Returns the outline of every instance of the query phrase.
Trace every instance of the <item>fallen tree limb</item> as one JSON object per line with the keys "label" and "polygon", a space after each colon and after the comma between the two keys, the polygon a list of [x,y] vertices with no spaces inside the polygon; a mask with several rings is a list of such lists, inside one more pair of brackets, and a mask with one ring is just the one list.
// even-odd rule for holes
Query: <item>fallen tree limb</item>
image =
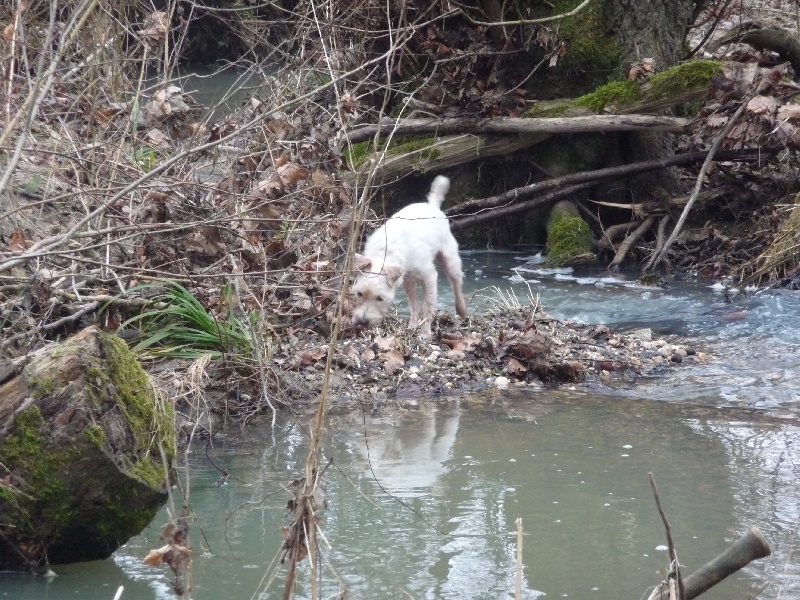
{"label": "fallen tree limb", "polygon": [[665,240],[665,229],[671,218],[669,214],[662,216],[658,227],[655,248],[650,258],[642,270],[644,272],[648,272],[651,268],[660,252],[663,247]]}
{"label": "fallen tree limb", "polygon": [[591,181],[586,183],[578,184],[559,189],[537,198],[520,203],[501,207],[494,207],[489,211],[479,213],[458,218],[451,220],[451,230],[455,231],[484,222],[493,220],[508,215],[553,203],[562,198],[573,195],[579,191],[590,188],[593,184]]}
{"label": "fallen tree limb", "polygon": [[738,27],[726,35],[709,45],[708,50],[713,51],[728,43],[742,43],[747,44],[759,50],[768,50],[777,53],[782,60],[786,60],[790,62],[795,73],[800,73],[800,40],[787,31],[763,27],[758,24],[750,23],[747,30],[742,27]]}
{"label": "fallen tree limb", "polygon": [[616,270],[623,261],[633,243],[639,239],[651,228],[655,220],[655,217],[649,216],[641,223],[637,229],[627,236],[620,246],[614,258],[611,262],[608,267],[609,270]]}
{"label": "fallen tree limb", "polygon": [[405,152],[399,151],[395,154],[388,154],[373,168],[370,161],[365,162],[357,171],[342,172],[342,180],[350,186],[364,186],[370,172],[374,172],[373,179],[377,184],[390,183],[411,173],[422,173],[435,172],[481,158],[506,155],[537,144],[548,138],[550,134],[534,134],[494,136],[465,134],[432,140],[429,145]]}
{"label": "fallen tree limb", "polygon": [[622,235],[627,233],[632,229],[639,226],[641,224],[641,220],[634,220],[627,223],[621,223],[609,226],[602,230],[602,236],[598,242],[598,246],[603,249],[614,250],[613,241]]}
{"label": "fallen tree limb", "polygon": [[[539,194],[555,188],[567,186],[581,186],[572,188],[570,193],[589,187],[597,182],[609,179],[613,179],[657,169],[704,160],[708,157],[708,152],[693,152],[680,155],[626,165],[573,174],[536,183],[509,191],[496,196],[464,202],[445,211],[451,218],[451,228],[455,230],[530,209],[538,206],[545,205],[567,194],[553,195],[525,202],[515,203],[515,201]],[[744,161],[763,158],[766,153],[778,151],[773,149],[750,148],[720,152],[715,155],[717,161],[728,160]],[[466,211],[492,208],[496,210],[465,216],[458,216]]]}
{"label": "fallen tree limb", "polygon": [[[757,527],[751,527],[749,531],[737,540],[724,552],[701,567],[695,572],[683,579],[685,595],[683,600],[691,600],[697,597],[730,575],[741,569],[754,560],[771,555],[771,547]],[[667,586],[663,584],[653,591],[648,600],[660,600],[667,597]]]}
{"label": "fallen tree limb", "polygon": [[439,135],[471,133],[478,134],[496,133],[507,134],[556,134],[645,130],[655,131],[683,132],[689,123],[689,119],[660,116],[629,114],[627,115],[599,115],[553,118],[531,118],[497,117],[489,119],[467,118],[421,119],[399,119],[383,118],[380,123],[361,127],[350,132],[349,137],[352,144],[372,139],[376,134],[393,131],[395,135],[416,134],[435,134]]}

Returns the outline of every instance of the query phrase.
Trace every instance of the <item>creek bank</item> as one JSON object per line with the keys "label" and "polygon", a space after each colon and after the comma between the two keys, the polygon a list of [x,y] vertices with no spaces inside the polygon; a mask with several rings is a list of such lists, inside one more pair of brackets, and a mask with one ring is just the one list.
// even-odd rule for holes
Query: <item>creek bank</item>
{"label": "creek bank", "polygon": [[[630,381],[661,374],[680,365],[711,360],[709,355],[678,342],[655,338],[650,328],[621,333],[605,325],[583,325],[561,321],[551,316],[538,306],[527,306],[460,320],[441,312],[435,321],[433,340],[421,340],[394,318],[388,316],[381,327],[360,333],[350,332],[340,341],[334,355],[329,383],[333,405],[343,408],[356,402],[378,404],[397,399],[417,399],[439,395],[462,394],[493,388],[553,385],[558,383]],[[294,408],[315,402],[322,390],[328,341],[309,329],[301,334],[291,335],[276,353],[274,361],[279,368],[280,387],[287,396],[283,400]]]}

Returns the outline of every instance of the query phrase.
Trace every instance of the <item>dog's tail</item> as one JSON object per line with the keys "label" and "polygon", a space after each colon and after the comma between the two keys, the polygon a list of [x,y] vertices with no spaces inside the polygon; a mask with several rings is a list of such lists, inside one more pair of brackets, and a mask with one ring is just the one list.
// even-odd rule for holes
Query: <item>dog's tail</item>
{"label": "dog's tail", "polygon": [[427,197],[428,203],[438,208],[440,208],[443,201],[450,188],[450,181],[447,177],[439,175],[434,179]]}

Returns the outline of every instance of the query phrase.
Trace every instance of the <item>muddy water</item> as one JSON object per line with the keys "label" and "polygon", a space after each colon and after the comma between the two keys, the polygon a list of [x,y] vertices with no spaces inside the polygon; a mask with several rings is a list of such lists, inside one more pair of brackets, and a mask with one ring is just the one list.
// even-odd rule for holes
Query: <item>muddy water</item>
{"label": "muddy water", "polygon": [[[800,319],[797,296],[783,292],[726,298],[704,285],[676,286],[666,291],[640,289],[627,281],[582,274],[510,270],[523,264],[512,256],[476,254],[465,259],[473,307],[492,304],[487,285],[514,286],[520,299],[527,292],[526,278],[549,310],[559,316],[626,327],[651,327],[658,333],[687,336],[720,358],[715,363],[683,368],[637,386],[494,392],[470,399],[410,400],[376,414],[332,415],[324,450],[334,461],[327,474],[328,510],[322,515],[325,534],[323,588],[327,598],[346,587],[351,598],[507,598],[513,595],[517,517],[523,521],[523,597],[638,598],[662,577],[667,565],[663,528],[646,479],[649,471],[656,476],[686,573],[716,555],[753,524],[761,528],[776,553],[723,583],[704,598],[800,598],[800,568],[791,554],[797,545],[799,459],[796,384]],[[286,422],[273,432],[267,422],[226,432],[207,453],[199,446],[190,453],[191,505],[197,519],[193,527],[196,598],[281,598],[282,579],[267,585],[282,542],[280,527],[287,525],[285,484],[302,472],[306,454],[305,422]],[[121,584],[126,599],[171,598],[168,574],[140,563],[148,549],[159,546],[158,528],[167,518],[163,512],[142,535],[135,537],[108,561],[56,568],[56,578],[15,577],[0,579],[0,598],[111,598]],[[217,488],[218,468],[227,468],[234,478]]]}

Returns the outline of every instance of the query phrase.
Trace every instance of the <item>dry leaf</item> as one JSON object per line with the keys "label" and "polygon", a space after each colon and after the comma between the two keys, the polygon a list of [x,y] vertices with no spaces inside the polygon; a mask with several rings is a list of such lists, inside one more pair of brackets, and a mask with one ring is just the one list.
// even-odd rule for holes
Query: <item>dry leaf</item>
{"label": "dry leaf", "polygon": [[327,350],[321,349],[314,349],[301,352],[298,356],[299,363],[306,366],[314,364],[327,355]]}
{"label": "dry leaf", "polygon": [[148,45],[155,44],[165,40],[169,25],[169,18],[166,12],[160,11],[156,11],[149,15],[145,21],[143,29],[137,32],[143,39],[144,43]]}
{"label": "dry leaf", "polygon": [[709,127],[716,128],[720,128],[724,126],[729,121],[730,117],[726,115],[716,114],[707,118],[706,122]]}
{"label": "dry leaf", "polygon": [[800,120],[800,104],[792,103],[787,103],[779,108],[777,114],[777,118],[782,121],[787,120],[791,121]]}
{"label": "dry leaf", "polygon": [[405,363],[403,354],[394,348],[382,355],[382,359],[384,362],[384,368],[387,374],[391,375],[394,374],[402,368]]}
{"label": "dry leaf", "polygon": [[505,371],[510,374],[514,375],[518,377],[522,376],[526,374],[528,370],[527,366],[523,365],[521,362],[514,358],[509,358],[506,362]]}
{"label": "dry leaf", "polygon": [[158,549],[151,550],[143,560],[144,563],[150,566],[156,567],[160,566],[163,562],[164,557],[170,548],[170,543]]}
{"label": "dry leaf", "polygon": [[772,114],[777,107],[777,101],[775,98],[761,95],[762,96],[756,96],[749,101],[746,109],[754,114]]}
{"label": "dry leaf", "polygon": [[395,336],[382,337],[380,336],[375,336],[375,344],[379,350],[385,351],[394,349],[396,346],[396,340]]}
{"label": "dry leaf", "polygon": [[22,229],[18,228],[15,228],[12,234],[12,238],[9,244],[9,250],[13,252],[21,252],[29,248],[33,243],[27,240],[24,233]]}

